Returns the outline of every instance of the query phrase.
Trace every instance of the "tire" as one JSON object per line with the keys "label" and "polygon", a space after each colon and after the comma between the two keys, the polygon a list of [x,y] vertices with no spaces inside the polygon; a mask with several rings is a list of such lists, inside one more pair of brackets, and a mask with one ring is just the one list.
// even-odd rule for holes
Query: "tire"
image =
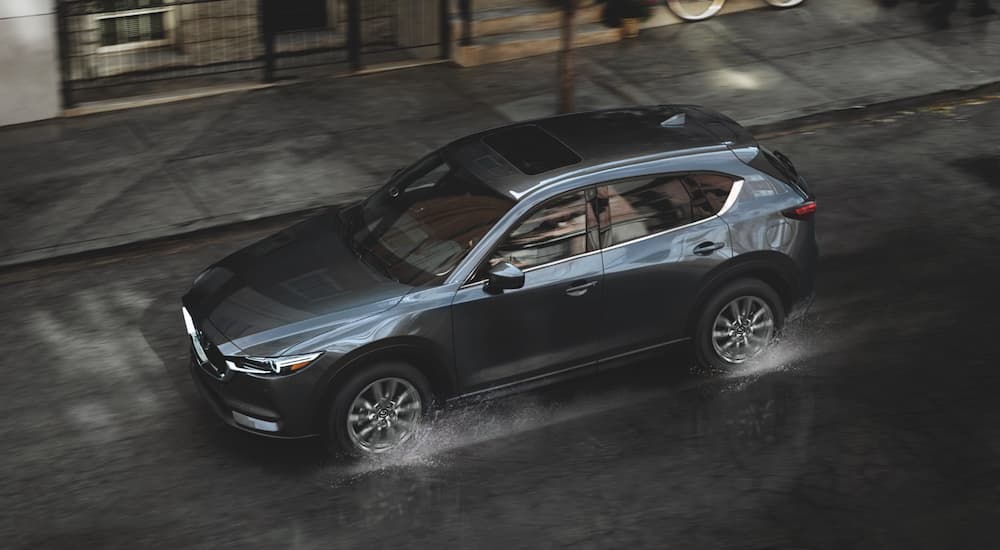
{"label": "tire", "polygon": [[[384,362],[364,367],[337,386],[330,401],[323,433],[327,449],[332,454],[339,457],[356,458],[393,453],[403,450],[411,444],[424,423],[432,402],[432,392],[428,379],[416,368],[403,362]],[[358,406],[366,403],[371,406]]]}
{"label": "tire", "polygon": [[[739,279],[722,287],[703,305],[693,330],[693,338],[695,357],[699,366],[710,371],[728,372],[763,352],[775,339],[783,326],[785,318],[784,306],[778,294],[772,287],[757,279]],[[737,317],[737,323],[731,324],[726,322]]]}
{"label": "tire", "polygon": [[668,6],[675,15],[684,20],[691,21],[699,21],[707,19],[717,14],[725,4],[725,0],[666,0]]}
{"label": "tire", "polygon": [[805,0],[765,0],[770,6],[778,8],[789,8],[797,6],[803,3]]}

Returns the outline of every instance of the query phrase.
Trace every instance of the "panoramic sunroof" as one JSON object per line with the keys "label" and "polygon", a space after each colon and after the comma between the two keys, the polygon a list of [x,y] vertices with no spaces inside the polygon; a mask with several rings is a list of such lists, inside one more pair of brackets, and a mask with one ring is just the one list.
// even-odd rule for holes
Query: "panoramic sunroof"
{"label": "panoramic sunroof", "polygon": [[579,162],[582,158],[544,130],[534,125],[522,125],[498,131],[484,138],[484,142],[502,156],[524,174],[532,175]]}

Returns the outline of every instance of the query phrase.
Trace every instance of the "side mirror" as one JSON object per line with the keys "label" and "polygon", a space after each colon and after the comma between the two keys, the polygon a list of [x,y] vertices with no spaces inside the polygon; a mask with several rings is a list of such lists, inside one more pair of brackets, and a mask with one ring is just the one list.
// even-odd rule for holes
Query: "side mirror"
{"label": "side mirror", "polygon": [[485,287],[487,291],[497,292],[522,288],[524,285],[524,271],[506,261],[497,264],[491,268],[488,274],[488,280]]}

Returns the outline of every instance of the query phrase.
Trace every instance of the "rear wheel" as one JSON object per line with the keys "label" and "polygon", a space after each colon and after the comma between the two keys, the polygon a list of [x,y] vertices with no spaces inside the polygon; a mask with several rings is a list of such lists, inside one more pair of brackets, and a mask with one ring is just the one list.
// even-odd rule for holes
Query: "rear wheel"
{"label": "rear wheel", "polygon": [[333,454],[359,457],[389,453],[400,450],[409,444],[420,430],[431,403],[431,389],[426,377],[414,367],[405,363],[387,362],[364,368],[341,385],[332,398],[324,435],[328,448]]}
{"label": "rear wheel", "polygon": [[696,357],[700,366],[712,369],[730,370],[758,356],[773,342],[784,322],[785,312],[779,296],[768,284],[756,279],[743,279],[733,282],[720,289],[705,305],[695,326],[694,340]]}

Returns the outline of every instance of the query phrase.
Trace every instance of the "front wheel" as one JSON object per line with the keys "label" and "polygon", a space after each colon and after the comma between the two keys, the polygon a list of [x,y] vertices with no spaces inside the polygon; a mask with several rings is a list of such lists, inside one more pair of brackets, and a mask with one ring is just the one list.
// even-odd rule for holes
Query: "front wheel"
{"label": "front wheel", "polygon": [[806,0],[765,0],[768,4],[774,7],[781,8],[788,8],[797,6],[803,3]]}
{"label": "front wheel", "polygon": [[705,305],[695,325],[694,338],[696,357],[701,367],[712,369],[730,370],[760,355],[775,339],[784,322],[785,315],[784,308],[779,296],[768,284],[756,279],[742,279],[728,284],[716,293]]}
{"label": "front wheel", "polygon": [[725,4],[725,0],[667,0],[667,4],[671,11],[682,19],[689,21],[698,21],[707,19],[717,14]]}
{"label": "front wheel", "polygon": [[405,363],[387,362],[365,368],[345,381],[335,393],[331,402],[324,435],[330,452],[336,455],[345,455],[356,457],[383,454],[399,450],[411,442],[420,429],[431,404],[431,390],[427,379],[419,370]]}

